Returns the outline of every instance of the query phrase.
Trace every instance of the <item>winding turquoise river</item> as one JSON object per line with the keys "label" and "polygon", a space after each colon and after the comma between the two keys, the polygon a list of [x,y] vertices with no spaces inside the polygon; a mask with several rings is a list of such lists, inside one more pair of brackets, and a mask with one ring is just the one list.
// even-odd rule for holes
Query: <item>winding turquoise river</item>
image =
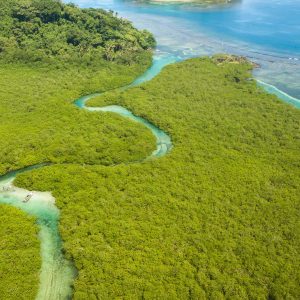
{"label": "winding turquoise river", "polygon": [[[231,53],[245,56],[262,66],[253,73],[259,85],[271,93],[275,94],[283,100],[295,106],[300,108],[300,41],[300,3],[296,0],[277,1],[265,0],[253,0],[235,1],[232,5],[207,7],[191,4],[180,5],[170,4],[164,5],[152,4],[145,1],[107,0],[76,0],[72,2],[84,7],[97,7],[114,10],[122,16],[131,19],[138,28],[145,28],[154,33],[158,43],[152,67],[132,83],[122,90],[138,85],[155,77],[165,65],[192,57],[220,53]],[[46,163],[10,173],[0,177],[0,203],[5,203],[21,209],[31,215],[35,216],[40,229],[39,235],[41,244],[42,267],[40,273],[40,287],[36,300],[69,299],[72,295],[72,284],[76,275],[76,271],[72,263],[64,258],[63,251],[63,243],[60,237],[58,228],[59,216],[59,211],[55,205],[55,200],[50,193],[34,192],[33,196],[29,202],[22,203],[29,191],[14,187],[13,182],[17,174],[37,168],[47,167]],[[116,113],[141,124],[151,130],[157,141],[157,148],[146,159],[163,156],[171,150],[172,144],[170,137],[152,123],[140,117],[133,114],[125,108],[120,106],[111,106],[92,108],[85,105],[88,100],[101,94],[92,94],[81,98],[73,102],[77,107],[91,111],[108,112]]]}
{"label": "winding turquoise river", "polygon": [[[34,169],[43,168],[49,166],[46,162],[42,164],[31,166],[0,176],[0,203],[11,205],[20,209],[37,218],[37,223],[40,229],[39,233],[39,237],[41,244],[41,250],[42,266],[40,272],[40,284],[38,294],[35,300],[57,300],[70,299],[72,296],[72,285],[76,276],[76,270],[73,264],[64,257],[63,252],[63,243],[60,237],[58,226],[60,213],[55,204],[55,200],[50,192],[40,192],[34,191],[31,199],[27,202],[22,202],[31,191],[14,187],[13,182],[18,174],[30,171]],[[114,105],[102,107],[88,107],[85,105],[87,101],[102,94],[98,93],[81,97],[73,103],[79,108],[91,111],[108,112],[116,113],[135,122],[138,122],[150,130],[156,139],[156,149],[147,157],[144,160],[161,157],[167,154],[172,149],[172,144],[170,136],[150,122],[145,119],[135,115],[124,107]],[[166,59],[155,59],[151,68],[129,85],[120,89],[124,90],[136,86],[146,81],[151,79],[159,73],[163,65],[170,63],[170,58]]]}
{"label": "winding turquoise river", "polygon": [[154,34],[158,44],[156,53],[157,57],[163,56],[182,60],[197,56],[210,55],[218,53],[230,53],[245,56],[262,66],[254,71],[254,76],[267,91],[275,94],[283,100],[295,106],[300,107],[300,61],[300,0],[232,0],[231,4],[215,6],[206,6],[194,4],[159,4],[144,0],[75,0],[71,2],[83,7],[95,7],[115,11],[121,16],[131,20],[137,28],[147,29]]}

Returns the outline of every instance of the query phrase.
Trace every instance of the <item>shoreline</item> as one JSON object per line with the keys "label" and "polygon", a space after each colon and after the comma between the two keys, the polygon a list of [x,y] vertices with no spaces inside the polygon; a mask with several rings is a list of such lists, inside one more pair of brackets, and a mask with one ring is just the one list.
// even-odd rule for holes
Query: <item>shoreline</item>
{"label": "shoreline", "polygon": [[[41,283],[37,299],[43,299],[44,295],[52,295],[51,292],[58,293],[63,290],[67,294],[71,294],[71,286],[75,275],[74,267],[71,262],[65,259],[62,252],[63,246],[58,229],[59,215],[59,211],[55,204],[55,199],[50,192],[42,192],[34,191],[33,196],[27,204],[22,201],[30,191],[14,186],[13,183],[16,174],[22,173],[22,170],[11,171],[11,178],[4,175],[4,179],[0,183],[0,191],[5,187],[9,187],[11,191],[4,190],[0,195],[0,203],[9,204],[22,210],[36,217],[40,230],[39,236],[41,243],[42,266],[40,275],[41,277]],[[160,129],[150,123],[144,124],[146,120],[135,116],[129,111],[118,106],[109,106],[94,108],[85,106],[85,102],[89,100],[89,96],[84,96],[76,100],[74,104],[83,109],[114,112],[134,120],[140,122],[150,129],[157,139],[163,138],[164,143],[157,143],[157,151],[154,151],[150,157],[159,157],[165,155],[172,148],[167,146],[172,142],[164,139],[166,138],[160,134],[156,135],[153,131],[153,127],[160,131]],[[159,74],[162,68],[171,64],[164,61],[160,68],[154,63],[146,72],[149,76],[145,76],[145,73],[141,74],[133,83],[128,85],[128,88],[136,86],[143,82],[146,82]],[[296,101],[297,99],[281,91],[274,86],[265,83],[258,79],[254,78],[258,85],[272,87],[278,94],[274,92],[277,96],[284,95]],[[219,63],[225,62],[229,60],[233,63],[243,63],[245,58],[241,57],[224,56],[226,57],[219,57]],[[31,171],[35,166],[25,167],[23,171]],[[45,167],[47,164],[41,164],[37,167]],[[100,94],[92,94],[91,98],[96,96]],[[285,99],[281,98],[282,101],[289,102]],[[59,276],[59,280],[53,280]],[[265,89],[269,93],[273,93],[266,89]],[[138,79],[143,78],[142,82]],[[51,286],[48,285],[51,281]]]}

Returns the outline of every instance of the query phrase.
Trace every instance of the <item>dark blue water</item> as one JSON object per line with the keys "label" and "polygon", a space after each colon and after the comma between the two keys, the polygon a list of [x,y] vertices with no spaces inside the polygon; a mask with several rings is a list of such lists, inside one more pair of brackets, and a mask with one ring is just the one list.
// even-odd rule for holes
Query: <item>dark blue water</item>
{"label": "dark blue water", "polygon": [[[92,0],[81,1],[74,1],[83,6],[95,6],[113,10],[121,13],[138,14],[145,14],[166,17],[175,17],[183,20],[187,20],[195,25],[194,30],[200,30],[205,29],[217,34],[220,34],[230,38],[238,39],[245,42],[255,44],[265,48],[282,51],[300,56],[300,0],[294,0],[279,1],[269,0],[249,0],[239,1],[235,4],[231,5],[204,8],[194,4],[176,5],[169,5],[147,4],[136,1],[105,0],[99,1]],[[178,23],[173,25],[177,27]]]}
{"label": "dark blue water", "polygon": [[161,53],[175,55],[182,59],[200,55],[209,55],[222,52],[244,55],[261,65],[260,69],[255,71],[255,76],[259,79],[271,84],[295,97],[300,98],[300,0],[241,0],[229,5],[205,7],[193,4],[154,4],[147,1],[113,0],[77,0],[72,1],[82,7],[97,7],[114,10],[121,16],[132,20],[137,27],[147,29],[154,33],[158,43],[158,49]]}

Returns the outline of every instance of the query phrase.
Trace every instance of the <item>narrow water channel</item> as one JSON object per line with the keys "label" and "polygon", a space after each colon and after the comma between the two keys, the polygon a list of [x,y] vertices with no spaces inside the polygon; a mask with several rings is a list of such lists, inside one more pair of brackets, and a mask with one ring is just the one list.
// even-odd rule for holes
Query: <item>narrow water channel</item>
{"label": "narrow water channel", "polygon": [[[76,276],[76,270],[73,264],[64,257],[63,252],[63,243],[58,228],[60,213],[55,204],[55,200],[50,192],[40,192],[34,191],[31,199],[27,202],[22,202],[31,191],[18,188],[13,186],[13,182],[17,175],[35,169],[47,167],[48,163],[41,164],[27,167],[4,175],[0,177],[0,203],[11,205],[24,211],[30,215],[36,217],[39,228],[39,236],[41,247],[42,266],[40,272],[40,284],[38,294],[35,300],[63,300],[72,298],[72,285]],[[108,112],[113,112],[130,119],[141,124],[150,130],[156,138],[157,146],[155,150],[144,160],[155,157],[161,157],[167,154],[172,148],[172,143],[169,135],[145,119],[135,115],[124,107],[115,105],[103,107],[90,108],[85,106],[86,101],[102,94],[92,94],[80,98],[74,102],[77,107],[91,111]],[[177,60],[169,57],[166,59],[155,59],[153,65],[141,76],[131,84],[122,88],[122,90],[135,86],[152,78],[158,74],[164,65]]]}
{"label": "narrow water channel", "polygon": [[[98,6],[118,11],[123,16],[130,18],[141,27],[145,27],[155,33],[160,51],[165,51],[165,55],[157,54],[154,59],[154,63],[150,69],[126,88],[132,87],[151,79],[156,76],[165,65],[193,56],[225,52],[241,54],[254,59],[263,66],[256,73],[257,77],[268,82],[258,81],[261,86],[269,92],[274,94],[283,100],[300,108],[300,102],[296,97],[300,96],[299,80],[300,58],[299,54],[300,44],[298,36],[300,11],[295,0],[284,1],[280,0],[273,4],[268,0],[245,0],[234,6],[225,9],[221,8],[205,10],[196,7],[168,5],[163,6],[151,5],[136,1],[131,2],[116,0],[99,1],[95,0],[85,1],[78,0],[73,2],[86,6]],[[18,173],[29,171],[33,168],[47,167],[41,164],[4,175],[0,179],[0,203],[8,204],[18,208],[37,218],[37,223],[40,229],[39,236],[41,247],[42,267],[40,273],[40,287],[36,300],[65,299],[72,298],[72,284],[76,275],[76,271],[72,263],[64,258],[63,251],[63,243],[60,237],[58,227],[60,214],[55,204],[55,200],[50,193],[35,192],[29,202],[25,203],[23,201],[29,191],[13,187],[13,182]],[[126,108],[114,105],[100,108],[92,108],[85,105],[88,100],[100,94],[93,94],[78,99],[75,103],[78,107],[92,111],[107,112],[113,112],[144,125],[153,133],[157,141],[157,149],[148,157],[160,157],[166,154],[172,147],[171,139],[167,134],[148,121],[131,113]],[[292,93],[293,98],[273,85],[281,87],[287,92]]]}

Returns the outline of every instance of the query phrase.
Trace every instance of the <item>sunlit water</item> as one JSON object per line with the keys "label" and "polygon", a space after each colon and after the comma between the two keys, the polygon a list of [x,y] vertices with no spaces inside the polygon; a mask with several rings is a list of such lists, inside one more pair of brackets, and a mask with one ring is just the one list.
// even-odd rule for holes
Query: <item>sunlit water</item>
{"label": "sunlit water", "polygon": [[24,200],[30,191],[13,187],[13,181],[18,173],[22,173],[37,168],[45,167],[45,163],[10,173],[5,176],[0,176],[0,203],[10,205],[22,210],[32,216],[36,217],[39,228],[39,238],[41,242],[41,252],[42,266],[40,272],[40,279],[39,290],[35,300],[69,299],[72,294],[72,285],[76,275],[76,271],[73,265],[70,261],[66,260],[63,254],[63,245],[60,237],[58,228],[59,216],[59,211],[55,205],[55,200],[50,193],[35,192],[30,200],[25,203]]}
{"label": "sunlit water", "polygon": [[[34,192],[32,198],[27,202],[23,202],[30,191],[14,187],[13,182],[18,174],[45,167],[50,164],[46,163],[31,166],[12,172],[0,177],[0,203],[10,205],[20,209],[37,218],[37,223],[40,229],[39,234],[41,245],[41,249],[42,267],[40,271],[40,282],[39,289],[36,300],[61,300],[70,299],[73,293],[72,286],[74,280],[76,276],[76,271],[74,265],[64,257],[63,250],[63,244],[59,232],[58,226],[60,213],[55,204],[55,200],[49,192]],[[130,163],[139,163],[148,159],[161,157],[167,154],[172,148],[172,144],[170,136],[162,130],[144,118],[135,115],[127,109],[121,106],[113,105],[102,107],[89,107],[85,105],[88,100],[102,95],[98,93],[81,97],[74,102],[77,107],[91,111],[108,112],[115,113],[141,124],[150,130],[156,139],[156,149],[147,157],[139,161],[134,161]],[[152,66],[132,83],[116,90],[124,90],[138,85],[151,79],[159,73],[162,67],[170,63],[175,62],[179,58],[168,56],[164,57],[156,57]]]}
{"label": "sunlit water", "polygon": [[[285,100],[288,94],[294,97],[288,99],[293,105],[300,106],[295,98],[300,99],[300,0],[242,0],[230,5],[205,7],[193,4],[180,5],[176,4],[150,4],[146,1],[122,0],[75,0],[71,2],[83,7],[95,7],[114,10],[121,16],[132,20],[137,28],[145,28],[153,32],[158,42],[158,51],[155,55],[169,55],[182,59],[202,55],[209,55],[217,53],[232,53],[246,56],[262,66],[254,72],[256,78],[278,88],[271,91]],[[280,90],[287,94],[281,94],[279,90]],[[272,87],[268,86],[269,92]]]}
{"label": "sunlit water", "polygon": [[[132,87],[155,77],[165,65],[191,57],[223,52],[245,55],[261,65],[261,68],[255,71],[255,76],[264,82],[258,81],[268,91],[277,95],[286,101],[300,107],[299,102],[296,98],[300,98],[300,21],[300,3],[295,0],[279,1],[255,0],[245,0],[230,6],[222,7],[205,8],[193,5],[151,5],[136,1],[98,0],[76,0],[72,1],[83,7],[100,7],[117,11],[120,15],[130,19],[140,28],[147,28],[155,34],[158,44],[153,66],[144,74],[126,88]],[[58,228],[59,212],[50,193],[36,193],[31,201],[27,203],[21,202],[29,191],[17,189],[13,191],[1,191],[0,196],[0,203],[5,203],[19,208],[36,217],[40,230],[42,265],[40,276],[40,286],[37,299],[68,299],[72,293],[72,283],[76,273],[71,263],[64,258]],[[157,148],[150,157],[159,157],[165,155],[172,147],[171,139],[167,134],[146,120],[136,116],[126,109],[116,105],[99,108],[89,108],[85,106],[85,102],[96,95],[91,95],[80,98],[75,104],[79,107],[93,110],[114,112],[143,124],[153,133],[157,140]],[[0,178],[0,191],[6,186],[10,186],[17,174],[12,173]],[[24,168],[21,172],[29,170]]]}
{"label": "sunlit water", "polygon": [[[172,142],[170,136],[165,132],[147,120],[139,116],[134,115],[133,113],[124,107],[116,105],[111,105],[103,107],[90,107],[86,105],[87,101],[95,97],[103,95],[101,93],[84,96],[75,101],[75,105],[80,108],[83,108],[90,111],[109,112],[116,113],[124,117],[132,120],[141,124],[150,130],[156,139],[156,148],[153,152],[147,159],[155,157],[161,157],[167,154],[171,150],[172,146]],[[117,89],[121,91],[137,86],[142,83],[150,80],[160,73],[161,69],[165,66],[171,63],[175,62],[179,60],[179,58],[171,55],[167,55],[165,56],[158,56],[154,57],[153,63],[151,67],[143,74],[130,84],[121,88]]]}

